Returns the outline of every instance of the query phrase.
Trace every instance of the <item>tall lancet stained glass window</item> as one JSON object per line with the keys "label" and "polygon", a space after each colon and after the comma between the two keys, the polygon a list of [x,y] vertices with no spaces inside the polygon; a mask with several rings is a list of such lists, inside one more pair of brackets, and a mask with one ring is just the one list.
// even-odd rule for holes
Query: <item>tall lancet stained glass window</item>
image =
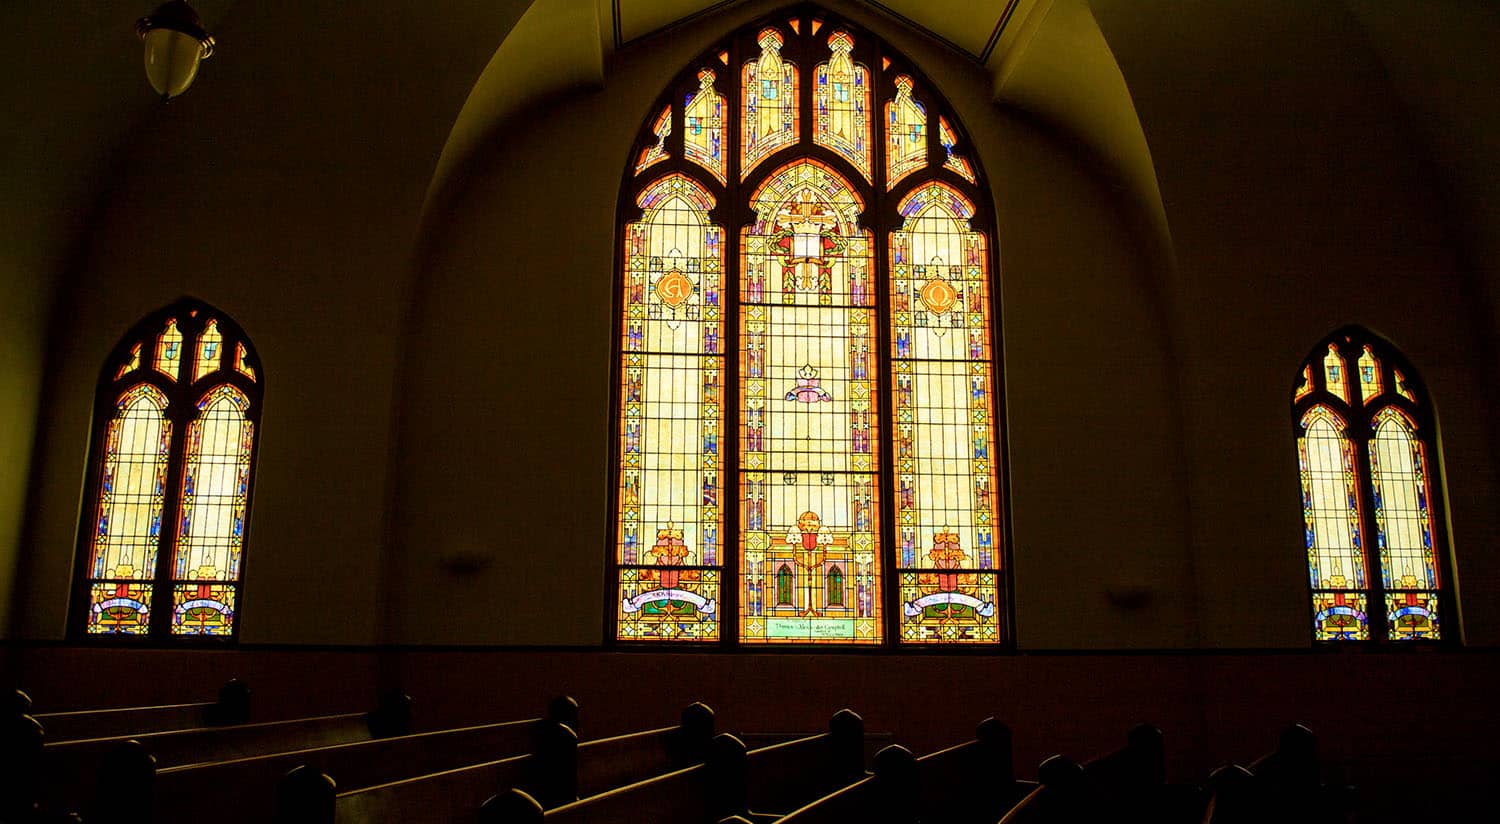
{"label": "tall lancet stained glass window", "polygon": [[[779,169],[750,197],[756,220],[742,232],[740,276],[740,641],[876,643],[882,639],[878,488],[876,476],[880,437],[874,406],[880,393],[875,351],[876,298],[870,234],[859,227],[858,216],[864,205],[839,173],[813,160],[797,160]],[[774,586],[772,570],[792,569],[794,596],[791,604],[765,598]],[[829,576],[833,569],[850,570],[849,578]],[[832,580],[849,593],[828,590]]]}
{"label": "tall lancet stained glass window", "polygon": [[[873,36],[819,11],[762,20],[698,56],[653,105],[630,154],[622,195],[616,485],[610,565],[613,638],[622,642],[735,644],[741,647],[1000,644],[1010,640],[994,274],[993,211],[974,156],[957,157],[964,137],[949,106],[914,66]],[[662,124],[682,124],[677,139]]]}
{"label": "tall lancet stained glass window", "polygon": [[665,640],[712,640],[719,636],[723,400],[722,229],[709,220],[715,199],[697,183],[682,174],[670,174],[645,186],[636,202],[642,216],[625,227],[623,296],[618,543],[618,625],[621,638]]}
{"label": "tall lancet stained glass window", "polygon": [[985,236],[969,229],[974,204],[945,183],[931,182],[908,195],[898,208],[905,222],[890,238],[891,347],[897,533],[903,640],[997,641],[999,630],[1000,581],[996,539],[998,482],[990,324],[990,283]]}
{"label": "tall lancet stained glass window", "polygon": [[[257,359],[244,332],[227,316],[199,301],[185,299],[143,320],[128,334],[105,365],[99,385],[88,494],[81,530],[73,629],[75,636],[130,638],[208,637],[229,638],[236,636],[262,385]],[[149,367],[142,363],[142,352],[152,353]]]}
{"label": "tall lancet stained glass window", "polygon": [[[1445,581],[1445,532],[1439,506],[1435,422],[1414,369],[1392,346],[1359,327],[1348,327],[1320,343],[1301,370],[1293,398],[1312,600],[1313,634],[1317,641],[1436,641],[1452,636],[1444,621],[1453,614]],[[1357,381],[1350,376],[1345,365],[1356,364]]]}

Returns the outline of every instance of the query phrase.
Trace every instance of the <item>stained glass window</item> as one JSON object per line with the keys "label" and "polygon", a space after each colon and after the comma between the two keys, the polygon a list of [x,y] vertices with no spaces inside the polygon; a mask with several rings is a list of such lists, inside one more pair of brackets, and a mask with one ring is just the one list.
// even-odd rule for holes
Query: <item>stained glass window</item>
{"label": "stained glass window", "polygon": [[[880,391],[874,351],[876,293],[870,234],[857,225],[864,205],[841,175],[817,161],[801,160],[778,169],[749,199],[757,218],[742,234],[740,353],[741,642],[878,643],[882,637],[878,485],[876,479],[880,437],[875,409]],[[761,594],[769,587],[768,571],[790,568],[796,578],[794,603],[767,603]],[[855,593],[848,604],[831,602],[824,583],[834,565],[850,570]]]}
{"label": "stained glass window", "polygon": [[1324,406],[1315,406],[1304,415],[1298,444],[1308,556],[1314,594],[1315,636],[1318,640],[1361,640],[1369,638],[1365,586],[1366,572],[1353,447],[1345,435],[1346,423]]}
{"label": "stained glass window", "polygon": [[1378,412],[1372,425],[1374,436],[1369,455],[1383,582],[1387,591],[1385,607],[1391,639],[1439,639],[1438,575],[1429,504],[1431,493],[1425,448],[1416,436],[1413,421],[1397,407],[1387,406]]}
{"label": "stained glass window", "polygon": [[887,189],[893,188],[900,180],[925,165],[927,158],[927,117],[925,108],[912,96],[913,80],[905,74],[895,78],[896,98],[886,104],[887,164]]}
{"label": "stained glass window", "polygon": [[[80,534],[79,606],[74,625],[79,636],[156,637],[204,635],[232,638],[237,630],[236,610],[246,529],[260,391],[255,382],[254,355],[242,331],[222,313],[196,301],[184,300],[143,320],[125,338],[107,363],[99,386],[100,425],[95,435],[89,497]],[[154,371],[138,370],[142,349],[150,346]],[[235,369],[224,368],[224,346],[234,346]],[[183,341],[192,341],[190,358],[183,357]]]}
{"label": "stained glass window", "polygon": [[619,631],[622,638],[662,640],[710,640],[719,637],[719,596],[721,543],[723,327],[722,302],[723,230],[707,219],[715,199],[686,175],[671,174],[645,186],[636,202],[643,216],[627,225],[625,233],[623,299],[618,543]]}
{"label": "stained glass window", "polygon": [[[1396,369],[1401,354],[1364,330],[1352,326],[1332,335],[1303,366],[1303,383],[1294,398],[1306,539],[1313,599],[1314,639],[1321,641],[1414,641],[1442,639],[1440,616],[1449,614],[1441,581],[1444,554],[1436,508],[1433,423],[1427,412],[1417,406],[1420,391],[1410,378],[1410,365]],[[1342,353],[1361,352],[1357,361],[1360,401],[1352,401]],[[1310,387],[1314,364],[1322,371],[1324,386]],[[1396,386],[1396,395],[1384,394],[1385,386]],[[1375,551],[1367,550],[1366,537],[1374,541]]]}
{"label": "stained glass window", "polygon": [[840,154],[857,168],[867,181],[871,178],[870,113],[870,84],[868,68],[854,62],[851,56],[854,45],[853,37],[846,31],[836,31],[827,41],[832,57],[826,62],[818,64],[815,75],[815,142]]}
{"label": "stained glass window", "polygon": [[707,68],[698,73],[699,86],[696,92],[688,96],[684,105],[685,115],[685,134],[684,143],[686,157],[709,171],[721,184],[725,182],[725,158],[723,150],[724,98],[714,90],[715,73]]}
{"label": "stained glass window", "polygon": [[[761,23],[704,52],[653,107],[635,146],[661,146],[660,170],[637,178],[634,153],[621,201],[637,206],[622,220],[615,513],[610,560],[614,637],[622,641],[735,643],[742,646],[1004,643],[1008,618],[998,400],[988,201],[969,162],[955,156],[951,113],[937,90],[925,87],[915,99],[917,70],[870,35],[820,16]],[[660,138],[662,124],[681,117],[681,149]],[[948,156],[930,151],[932,117],[941,123]],[[704,66],[731,56],[743,63],[727,78]],[[717,221],[746,214],[731,236]],[[811,113],[811,129],[801,129],[802,107]]]}
{"label": "stained glass window", "polygon": [[760,56],[744,65],[742,82],[741,177],[745,177],[764,159],[777,150],[799,140],[798,69],[794,63],[782,61],[780,52],[785,37],[774,28],[768,27],[762,31],[757,39],[761,51]]}

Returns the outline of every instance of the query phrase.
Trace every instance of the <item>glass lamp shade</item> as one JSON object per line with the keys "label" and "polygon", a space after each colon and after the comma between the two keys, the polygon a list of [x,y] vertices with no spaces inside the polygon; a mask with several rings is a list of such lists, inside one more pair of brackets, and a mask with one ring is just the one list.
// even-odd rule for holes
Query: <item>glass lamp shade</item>
{"label": "glass lamp shade", "polygon": [[144,34],[144,57],[146,74],[153,89],[165,99],[177,97],[187,90],[194,80],[201,60],[207,50],[200,40],[189,34],[168,28],[154,28]]}

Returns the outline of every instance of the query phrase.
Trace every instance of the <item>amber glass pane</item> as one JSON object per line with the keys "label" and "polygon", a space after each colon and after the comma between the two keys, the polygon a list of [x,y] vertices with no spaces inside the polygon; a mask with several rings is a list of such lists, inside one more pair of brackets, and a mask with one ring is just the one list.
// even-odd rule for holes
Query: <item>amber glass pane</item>
{"label": "amber glass pane", "polygon": [[91,634],[145,634],[149,628],[152,581],[155,575],[172,426],[165,416],[168,400],[156,387],[143,384],[126,391],[118,400],[116,417],[109,424],[106,432],[89,567],[90,610],[86,630]]}
{"label": "amber glass pane", "polygon": [[[871,238],[857,223],[863,205],[844,179],[824,165],[802,159],[776,170],[750,200],[757,217],[742,235],[740,370],[741,640],[746,643],[876,643],[882,637],[878,485],[876,479],[879,437],[876,410],[879,381],[873,349],[875,326]],[[840,592],[831,598],[827,585],[832,568],[840,568]]]}
{"label": "amber glass pane", "polygon": [[969,161],[955,153],[956,139],[954,132],[945,119],[939,118],[940,140],[946,151],[945,168],[955,172],[970,183],[976,183],[976,177]]}
{"label": "amber glass pane", "polygon": [[698,183],[681,174],[670,174],[645,187],[637,201],[644,215],[625,227],[621,382],[621,429],[617,561],[619,573],[618,637],[625,640],[712,640],[719,636],[719,574],[722,519],[720,507],[722,418],[722,229],[707,220],[714,199]]}
{"label": "amber glass pane", "polygon": [[891,365],[895,424],[896,506],[902,609],[902,641],[934,643],[991,642],[999,640],[998,476],[994,416],[988,261],[984,235],[968,230],[973,204],[945,184],[932,183],[914,192],[900,205],[903,227],[891,235]]}
{"label": "amber glass pane", "polygon": [[1307,554],[1314,602],[1314,637],[1318,640],[1365,640],[1370,636],[1365,602],[1366,574],[1353,447],[1346,436],[1344,421],[1324,406],[1315,406],[1303,416],[1298,444]]}

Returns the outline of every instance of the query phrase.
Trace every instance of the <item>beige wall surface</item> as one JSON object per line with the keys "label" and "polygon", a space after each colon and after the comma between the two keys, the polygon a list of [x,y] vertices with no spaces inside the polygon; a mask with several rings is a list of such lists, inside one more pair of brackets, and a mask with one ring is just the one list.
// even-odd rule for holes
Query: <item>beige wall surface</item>
{"label": "beige wall surface", "polygon": [[[228,44],[187,97],[146,113],[113,155],[57,288],[68,309],[50,331],[40,427],[29,425],[24,384],[4,409],[23,425],[0,446],[8,456],[38,432],[34,475],[17,470],[0,487],[0,549],[19,558],[15,635],[55,639],[63,633],[93,390],[104,355],[135,319],[185,293],[219,305],[252,335],[265,365],[267,393],[246,575],[242,639],[246,642],[599,645],[605,632],[616,212],[625,160],[651,102],[695,54],[772,6],[741,3],[607,55],[601,87],[533,85],[525,102],[480,100],[476,80],[529,4],[452,4],[428,15],[412,2],[372,16],[340,3],[236,3],[216,32]],[[1362,19],[1336,2],[1058,0],[1040,19],[1008,87],[983,67],[859,3],[829,5],[906,53],[944,92],[975,142],[996,206],[1017,642],[1022,649],[1306,647],[1308,612],[1289,392],[1300,361],[1323,334],[1354,321],[1387,336],[1419,367],[1438,405],[1467,640],[1500,644],[1495,392],[1493,274],[1463,204],[1443,182],[1464,124],[1413,129],[1409,99],[1437,69],[1405,63],[1399,16]],[[2,353],[20,359],[17,381],[43,370],[24,310]],[[25,537],[6,545],[4,507],[18,512],[25,478],[32,477]],[[1098,88],[1038,103],[1047,76]],[[1098,123],[1145,137],[1114,144],[1087,131]],[[1086,69],[1067,73],[1070,43],[1092,49]],[[1460,118],[1458,104],[1422,108],[1424,118]],[[456,127],[461,111],[513,114]],[[43,287],[23,277],[14,289],[34,304]],[[1435,160],[1426,135],[1435,133],[1451,151]],[[1144,593],[1127,608],[1110,594]],[[318,19],[307,31],[282,19]],[[444,179],[428,191],[441,155]]]}

